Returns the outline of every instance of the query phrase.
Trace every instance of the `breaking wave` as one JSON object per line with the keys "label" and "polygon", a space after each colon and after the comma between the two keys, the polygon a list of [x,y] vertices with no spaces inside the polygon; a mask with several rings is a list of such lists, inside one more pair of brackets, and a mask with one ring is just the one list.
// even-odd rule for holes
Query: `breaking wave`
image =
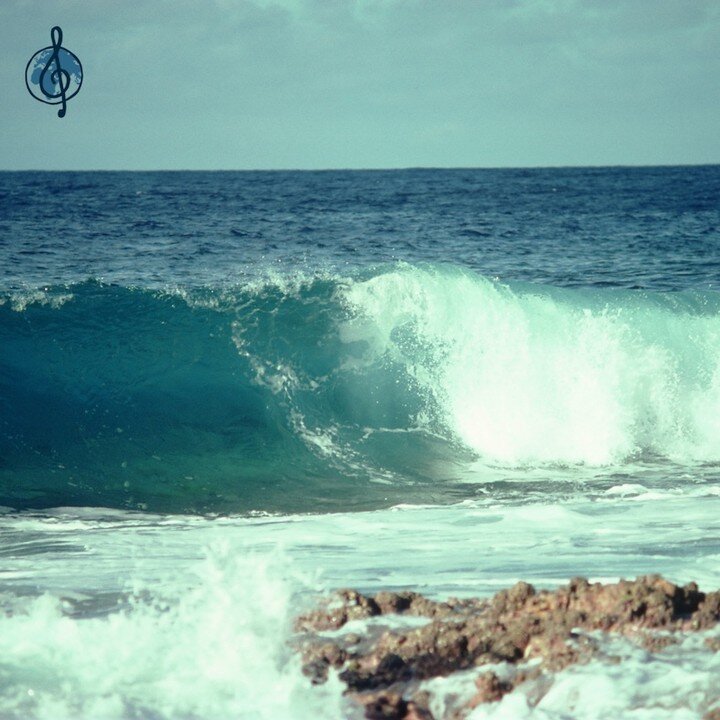
{"label": "breaking wave", "polygon": [[609,466],[650,458],[681,463],[720,462],[720,295],[712,292],[664,293],[610,289],[567,289],[496,281],[452,266],[402,264],[345,277],[333,275],[259,281],[242,287],[160,291],[90,282],[0,297],[0,503],[18,508],[87,505],[189,512],[297,511],[368,508],[409,499],[429,500],[467,468]]}

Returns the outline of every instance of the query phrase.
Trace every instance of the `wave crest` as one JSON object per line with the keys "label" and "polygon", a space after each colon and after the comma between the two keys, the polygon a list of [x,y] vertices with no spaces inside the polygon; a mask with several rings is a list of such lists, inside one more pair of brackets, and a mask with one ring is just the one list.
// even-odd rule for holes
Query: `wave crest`
{"label": "wave crest", "polygon": [[715,293],[665,294],[615,290],[576,290],[502,283],[454,267],[398,265],[352,278],[322,277],[267,282],[236,289],[160,292],[87,282],[0,304],[0,504],[22,507],[80,504],[178,511],[355,509],[405,500],[437,499],[437,487],[466,473],[470,461],[481,479],[483,467],[602,466],[650,458],[685,463],[720,461],[720,297]]}

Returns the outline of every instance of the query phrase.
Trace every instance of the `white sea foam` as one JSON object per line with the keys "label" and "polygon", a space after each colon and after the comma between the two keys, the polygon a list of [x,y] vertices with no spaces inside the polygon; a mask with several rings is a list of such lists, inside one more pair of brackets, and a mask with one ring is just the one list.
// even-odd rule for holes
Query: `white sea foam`
{"label": "white sea foam", "polygon": [[342,327],[345,342],[365,341],[373,358],[384,356],[404,365],[435,402],[441,417],[454,435],[488,462],[517,465],[586,463],[594,466],[621,462],[646,452],[681,461],[712,461],[720,459],[720,317],[673,304],[659,296],[655,298],[605,294],[600,305],[598,294],[525,288],[515,289],[463,271],[405,267],[350,286],[345,297],[356,316]]}
{"label": "white sea foam", "polygon": [[[409,506],[364,513],[209,519],[93,510],[14,515],[6,514],[0,527],[2,605],[7,614],[0,619],[0,718],[105,718],[334,718],[344,717],[339,682],[334,677],[327,686],[310,687],[289,647],[289,619],[331,588],[352,586],[364,591],[411,588],[435,597],[488,595],[522,578],[540,587],[554,587],[579,574],[599,582],[657,572],[680,584],[695,579],[704,591],[720,587],[719,513],[700,485],[677,491],[576,498],[552,504],[505,505],[481,499],[454,506]],[[620,667],[605,661],[563,672],[536,706],[531,686],[475,713],[507,718],[625,717],[698,718],[699,709],[710,704],[718,660],[691,639],[680,649],[669,648],[651,662],[642,652],[622,646],[607,652],[624,657]],[[471,686],[460,678],[433,684],[439,707]],[[32,587],[45,592],[34,600],[26,598]]]}
{"label": "white sea foam", "polygon": [[32,305],[43,306],[48,306],[56,310],[66,303],[74,299],[74,295],[72,293],[56,291],[45,288],[35,288],[14,292],[10,297],[10,306],[14,312],[23,312],[27,307]]}
{"label": "white sea foam", "polygon": [[584,665],[572,666],[559,674],[523,684],[499,702],[479,706],[468,716],[468,720],[563,720],[567,718],[581,718],[585,720],[600,720],[604,718],[619,717],[635,720],[699,720],[707,711],[720,704],[720,691],[716,682],[720,668],[720,655],[702,647],[702,638],[690,637],[678,647],[672,647],[654,655],[619,639],[601,641],[601,648],[606,657]]}
{"label": "white sea foam", "polygon": [[335,680],[320,688],[312,688],[300,672],[299,662],[287,645],[293,590],[289,571],[276,556],[237,556],[226,543],[215,544],[192,576],[182,575],[186,584],[166,581],[161,588],[149,588],[138,580],[134,591],[145,594],[152,592],[152,601],[135,600],[130,608],[102,617],[77,618],[68,615],[73,603],[47,593],[0,620],[0,655],[1,660],[0,716],[6,718],[55,720],[121,718],[290,718],[339,718],[340,692]]}

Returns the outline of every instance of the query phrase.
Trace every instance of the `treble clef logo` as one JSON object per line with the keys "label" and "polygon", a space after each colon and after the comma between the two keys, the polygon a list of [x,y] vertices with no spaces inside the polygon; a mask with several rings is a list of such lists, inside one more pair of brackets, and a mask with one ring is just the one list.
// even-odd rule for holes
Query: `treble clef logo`
{"label": "treble clef logo", "polygon": [[62,46],[63,33],[59,26],[54,26],[51,31],[52,46],[45,47],[34,54],[26,66],[25,77],[27,89],[33,97],[40,101],[49,104],[61,104],[57,117],[64,118],[67,108],[67,101],[74,97],[79,91],[82,84],[83,74],[82,66],[77,56]]}

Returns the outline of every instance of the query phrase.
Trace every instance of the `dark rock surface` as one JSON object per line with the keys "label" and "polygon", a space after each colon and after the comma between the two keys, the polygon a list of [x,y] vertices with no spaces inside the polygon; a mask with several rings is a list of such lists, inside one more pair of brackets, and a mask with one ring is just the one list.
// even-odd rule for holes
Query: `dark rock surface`
{"label": "dark rock surface", "polygon": [[[359,717],[393,720],[441,720],[430,713],[428,693],[418,689],[420,681],[490,664],[501,664],[508,669],[507,678],[489,670],[477,676],[473,698],[445,714],[448,720],[460,720],[481,703],[497,701],[521,683],[557,672],[574,663],[583,663],[603,653],[598,640],[586,634],[593,631],[621,634],[654,653],[677,642],[676,633],[708,629],[720,621],[720,592],[702,593],[694,582],[680,587],[656,575],[611,584],[591,583],[581,577],[554,591],[537,591],[524,581],[487,599],[433,601],[413,592],[381,592],[371,597],[352,590],[342,590],[327,599],[320,608],[297,618],[296,627],[304,671],[315,684],[326,681],[330,667],[335,669],[347,687],[346,693],[358,709]],[[427,618],[427,623],[417,627],[390,628],[376,622],[365,634],[339,632],[351,620],[381,619],[385,616]],[[717,652],[720,643],[707,641],[707,652]]]}

